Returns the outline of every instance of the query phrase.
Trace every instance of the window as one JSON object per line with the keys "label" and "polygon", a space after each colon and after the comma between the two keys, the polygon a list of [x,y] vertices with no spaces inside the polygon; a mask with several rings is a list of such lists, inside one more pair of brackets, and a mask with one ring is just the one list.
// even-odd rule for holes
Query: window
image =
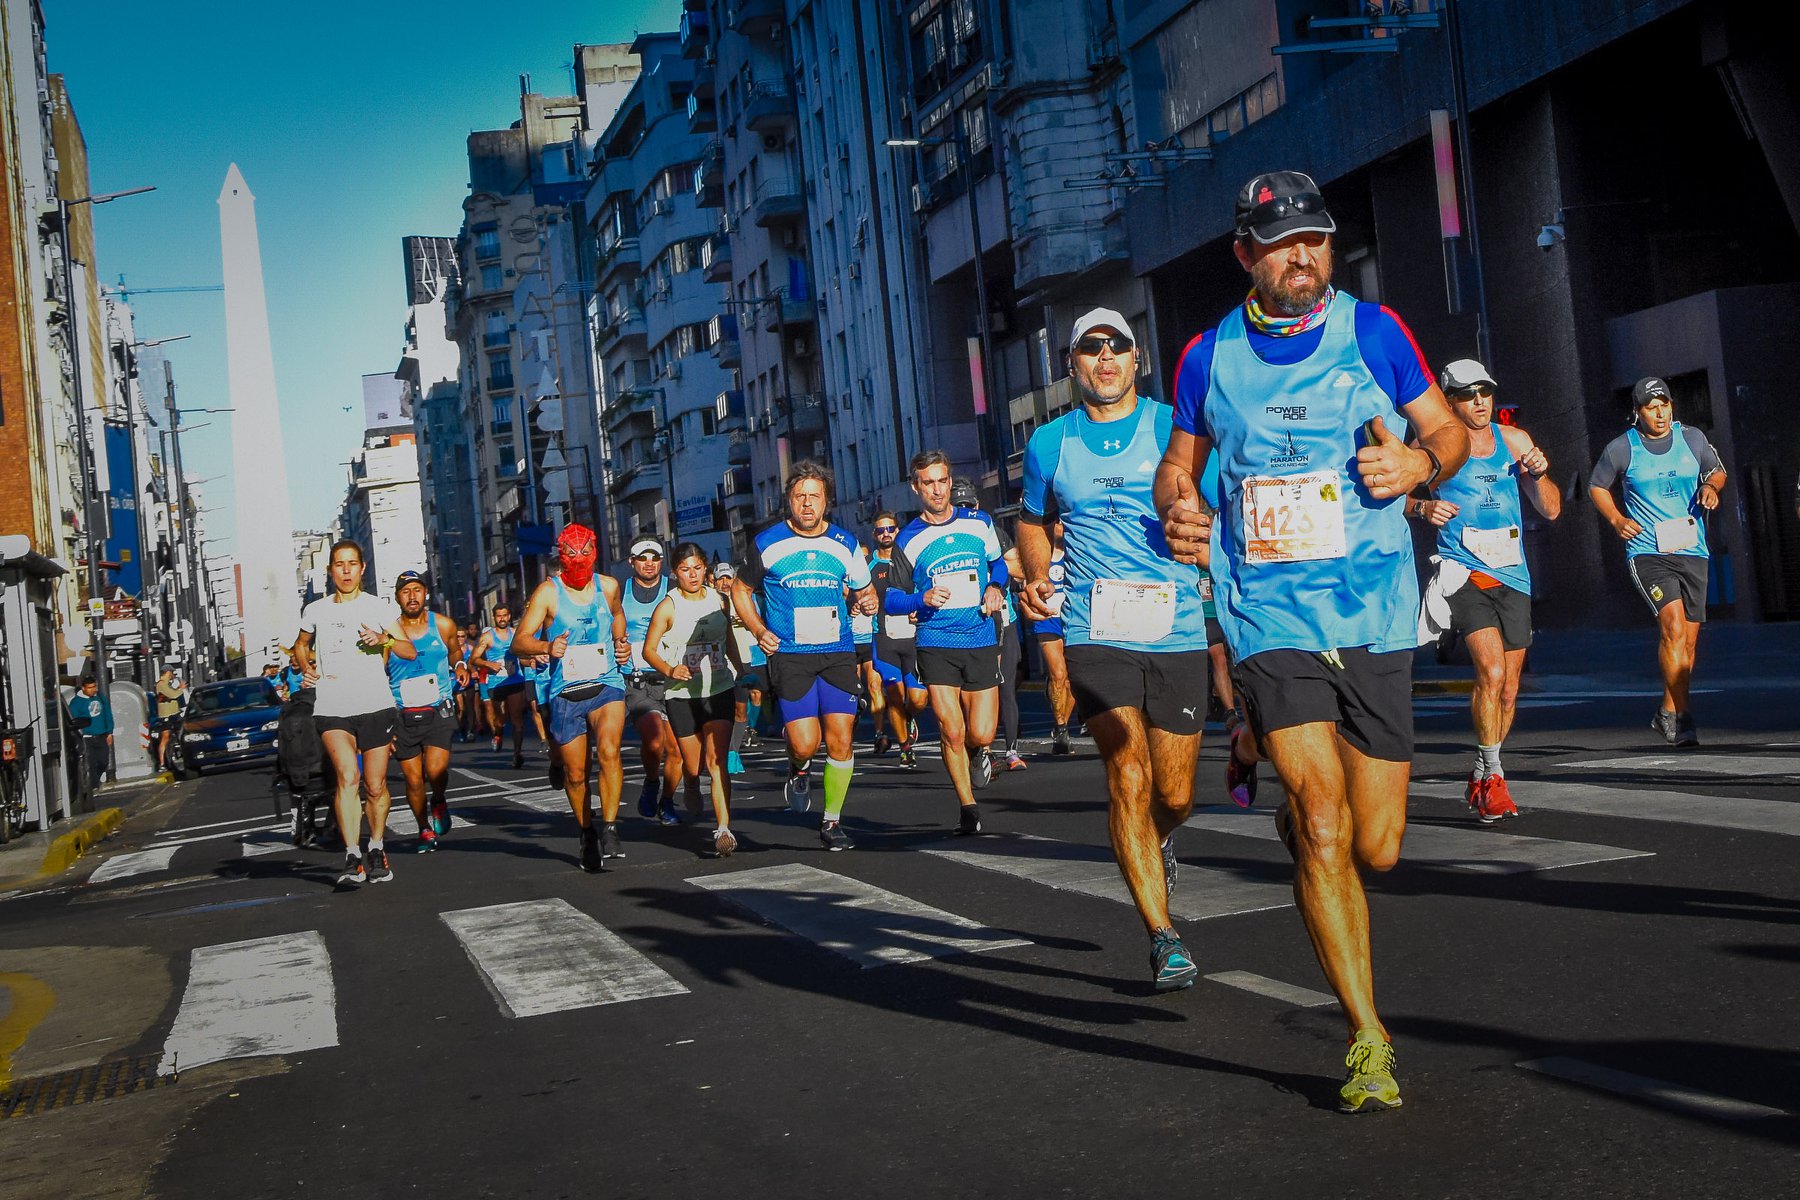
{"label": "window", "polygon": [[486,223],[474,227],[476,238],[476,255],[478,259],[487,260],[499,258],[501,251],[497,223]]}
{"label": "window", "polygon": [[484,321],[483,344],[489,347],[508,345],[510,334],[509,324],[504,313],[494,312],[486,315]]}
{"label": "window", "polygon": [[484,291],[500,291],[503,286],[503,271],[498,265],[483,265],[481,269],[481,286]]}
{"label": "window", "polygon": [[514,383],[510,356],[506,354],[489,355],[489,372],[488,385],[491,390],[510,390]]}
{"label": "window", "polygon": [[962,110],[959,114],[964,134],[968,142],[971,155],[977,154],[989,145],[989,135],[987,115],[985,103],[979,103]]}

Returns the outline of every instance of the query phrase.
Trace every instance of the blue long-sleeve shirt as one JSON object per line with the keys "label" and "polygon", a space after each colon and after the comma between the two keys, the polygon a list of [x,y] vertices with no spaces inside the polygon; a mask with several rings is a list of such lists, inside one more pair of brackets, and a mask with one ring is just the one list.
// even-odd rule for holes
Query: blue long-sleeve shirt
{"label": "blue long-sleeve shirt", "polygon": [[[949,520],[937,525],[916,517],[897,537],[884,604],[886,612],[896,615],[918,614],[917,643],[921,648],[990,646],[996,643],[995,622],[981,608],[987,585],[1005,589],[1009,575],[994,525],[986,513],[970,508],[955,508]],[[961,602],[934,609],[924,605],[923,595],[937,585],[960,593]]]}

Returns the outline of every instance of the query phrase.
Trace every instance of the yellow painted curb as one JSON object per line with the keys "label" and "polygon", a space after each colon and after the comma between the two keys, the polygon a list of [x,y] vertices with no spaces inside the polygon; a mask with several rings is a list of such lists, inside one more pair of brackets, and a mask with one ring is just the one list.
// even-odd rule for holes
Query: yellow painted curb
{"label": "yellow painted curb", "polygon": [[34,976],[18,973],[0,973],[0,987],[10,992],[10,1005],[4,1018],[0,1020],[0,1090],[9,1085],[11,1080],[12,1057],[23,1045],[30,1032],[54,1007],[55,993],[47,984]]}
{"label": "yellow painted curb", "polygon": [[48,847],[37,877],[52,875],[65,870],[96,844],[116,830],[125,820],[123,809],[111,807],[94,814],[80,825],[56,838]]}

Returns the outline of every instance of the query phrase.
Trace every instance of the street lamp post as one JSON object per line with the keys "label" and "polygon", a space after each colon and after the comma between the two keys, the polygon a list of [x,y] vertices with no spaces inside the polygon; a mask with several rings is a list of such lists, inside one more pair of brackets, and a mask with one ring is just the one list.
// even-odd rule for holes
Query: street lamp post
{"label": "street lamp post", "polygon": [[[64,328],[71,368],[71,392],[76,415],[83,490],[83,524],[95,678],[102,697],[110,697],[108,665],[106,661],[104,595],[100,576],[99,554],[94,535],[95,515],[97,507],[97,467],[85,409],[81,356],[81,334],[77,326],[76,295],[74,287],[73,246],[70,227],[71,209],[82,204],[95,205],[154,190],[152,185],[108,193],[96,194],[70,199],[58,199],[59,235],[61,242],[61,269],[64,304]],[[113,757],[109,750],[106,774],[109,780],[116,778]],[[97,600],[101,606],[97,613],[92,608]]]}
{"label": "street lamp post", "polygon": [[[149,607],[146,594],[153,584],[143,573],[143,562],[147,557],[143,551],[152,544],[151,530],[146,526],[141,495],[138,499],[140,572],[140,592],[138,608],[142,677],[146,691],[150,691],[156,677],[151,661]],[[160,346],[189,338],[189,333],[160,338],[135,341],[126,345],[127,352]],[[130,417],[131,391],[129,376],[126,387],[126,401]],[[150,420],[147,406],[142,405],[141,389],[139,399],[145,421]],[[160,595],[161,582],[159,577],[155,584]],[[164,490],[165,505],[167,501],[167,487],[165,481]]]}
{"label": "street lamp post", "polygon": [[977,309],[977,338],[981,356],[980,369],[975,379],[982,393],[980,400],[988,418],[986,433],[995,466],[999,508],[1008,502],[1008,485],[1005,452],[1006,446],[998,401],[993,383],[994,375],[993,351],[976,178],[969,140],[957,117],[950,119],[951,136],[947,138],[889,138],[883,143],[890,148],[954,147],[959,163],[968,170],[967,198],[970,217]]}

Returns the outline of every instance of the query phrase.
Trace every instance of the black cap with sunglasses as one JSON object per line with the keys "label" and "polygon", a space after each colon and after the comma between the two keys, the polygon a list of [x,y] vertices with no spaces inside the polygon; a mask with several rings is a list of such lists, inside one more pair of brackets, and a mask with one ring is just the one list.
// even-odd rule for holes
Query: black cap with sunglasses
{"label": "black cap with sunglasses", "polygon": [[1269,245],[1299,233],[1335,234],[1336,225],[1317,186],[1310,176],[1300,172],[1276,171],[1255,176],[1241,188],[1234,207],[1235,229],[1238,238],[1248,237],[1263,245]]}

